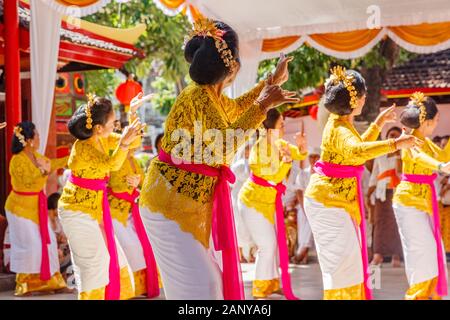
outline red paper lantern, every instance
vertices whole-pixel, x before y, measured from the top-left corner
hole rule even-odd
[[[116,90],[116,97],[120,102],[120,103],[124,105],[127,110],[129,106],[132,99],[141,92],[142,92],[142,86],[137,82],[133,80],[126,80],[126,81],[118,86]]]
[[[309,115],[315,120],[317,120],[318,108],[318,107],[319,106],[315,105],[309,108]]]

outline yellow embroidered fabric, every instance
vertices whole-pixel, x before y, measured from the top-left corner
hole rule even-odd
[[[321,160],[327,162],[337,164],[355,166],[363,165],[366,161],[391,152],[395,152],[395,144],[394,140],[380,141],[374,141],[378,136],[380,132],[380,128],[375,124],[370,125],[367,131],[361,136],[349,121],[335,114],[331,114],[324,129],[321,147],[322,149]],[[345,209],[356,223],[360,224],[360,219],[359,206],[357,198],[357,190],[356,179],[340,178],[332,178],[316,174],[312,174],[310,182],[305,192],[305,196],[313,199],[327,207],[333,207]]]
[[[134,298],[134,290],[132,281],[127,267],[123,267],[120,271],[120,300],[126,300]],[[84,292],[80,292],[78,295],[78,300],[105,300],[105,293],[106,287],[99,288]]]
[[[10,162],[9,170],[11,177],[11,182],[13,190],[20,192],[38,192],[44,189],[48,178],[48,176],[42,175],[40,171],[33,163],[29,157],[23,151],[13,156]],[[5,205],[5,209],[18,216],[32,221],[37,224],[39,223],[39,216],[38,212],[39,208],[38,200],[38,196],[23,196],[11,191],[8,197]],[[53,171],[64,167],[67,165],[68,157],[51,160],[51,170]],[[49,159],[37,152],[34,154],[37,159],[42,158]]]
[[[123,164],[121,168],[117,171],[112,172],[110,177],[109,186],[113,192],[118,193],[128,192],[129,194],[133,194],[133,188],[129,186],[126,180],[127,176],[134,175],[141,175],[141,183],[143,182],[144,174],[143,170],[135,158],[129,155]],[[111,212],[111,217],[122,223],[126,228],[131,208],[131,204],[127,201],[119,199],[111,195],[108,196]]]
[[[172,151],[179,151],[180,139],[172,139],[182,129],[185,133],[189,133],[190,138],[186,139],[187,147],[185,151],[175,152],[176,156],[195,163],[203,163],[217,168],[222,164],[229,164],[235,154],[236,146],[244,143],[244,139],[233,139],[235,148],[225,148],[224,140],[217,143],[223,155],[215,153],[212,145],[217,138],[208,141],[207,137],[201,139],[201,143],[194,144],[194,132],[200,135],[199,140],[207,132],[221,133],[220,137],[226,137],[226,131],[230,129],[254,129],[260,126],[265,117],[265,112],[255,101],[264,86],[263,81],[252,90],[238,99],[232,100],[222,95],[218,97],[211,86],[200,85],[193,83],[184,89],[178,97],[167,118],[165,132],[162,141],[162,147],[165,152],[172,155]],[[175,168],[164,163],[155,158],[151,163],[145,178],[140,199],[140,206],[148,207],[150,211],[162,213],[167,219],[176,221],[184,232],[188,232],[205,247],[209,247],[209,240],[211,224],[212,196],[217,178],[200,175]]]
[[[51,280],[44,281],[40,279],[40,274],[26,274],[20,273],[16,274],[16,281],[15,296],[21,296],[33,292],[40,292],[53,291],[63,289],[67,287],[65,280],[59,272],[57,272],[49,279]]]
[[[422,147],[415,150],[402,150],[402,172],[405,174],[412,174],[429,175],[433,174],[433,171],[437,170],[440,162],[445,162],[450,160],[450,143],[443,149],[440,148],[429,139],[424,137],[415,129],[412,134],[422,140],[424,143]],[[431,188],[425,184],[419,184],[402,181],[397,187],[394,195],[393,202],[406,207],[412,207],[432,215]]]
[[[450,206],[445,206],[441,204],[440,205],[440,219],[441,231],[442,239],[444,244],[445,252],[450,252]]]
[[[323,299],[326,300],[366,300],[365,293],[364,284],[362,283],[357,285],[350,287],[338,289],[324,290],[324,295]]]
[[[436,289],[437,282],[438,278],[436,276],[435,278],[410,286],[405,295],[405,300],[429,300],[431,299],[436,300],[440,300],[440,298],[437,294],[435,289]]]
[[[120,148],[119,145],[120,135],[116,134],[111,134],[108,138],[100,139],[100,142],[105,152],[98,150],[94,138],[90,138],[86,140],[77,140],[73,145],[68,164],[72,174],[80,178],[93,179],[103,179],[110,175],[111,171],[119,170],[122,166],[129,152]],[[89,214],[99,222],[102,220],[102,203],[103,191],[93,191],[76,186],[69,182],[67,182],[64,188],[58,206],[64,210],[79,211]],[[142,139],[138,138],[129,146],[129,149],[134,149],[140,145]]]
[[[270,280],[254,280],[252,283],[252,294],[254,298],[265,298],[272,294],[280,291],[280,286],[279,279],[274,279]]]
[[[292,166],[292,163],[286,163],[280,160],[279,148],[289,146],[291,153],[292,160],[302,160],[306,158],[307,153],[303,153],[295,146],[282,139],[278,139],[273,145],[267,144],[267,137],[260,137],[252,148],[249,159],[250,170],[255,175],[276,184],[284,180]],[[274,224],[274,219],[276,195],[276,189],[258,185],[248,179],[244,184],[239,194],[240,200],[248,207],[254,208],[260,213],[272,224]]]
[[[147,286],[146,282],[147,280],[146,273],[146,269],[142,269],[133,273],[135,286],[135,294],[136,298],[138,296],[145,295],[147,291]]]

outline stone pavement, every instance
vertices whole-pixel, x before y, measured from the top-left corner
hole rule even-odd
[[[308,300],[318,300],[322,299],[322,283],[320,269],[316,261],[307,265],[290,265],[293,287],[295,292],[301,299]],[[382,268],[378,269],[380,275],[379,289],[374,290],[374,298],[380,300],[401,300],[407,287],[406,277],[403,268],[393,268],[388,264],[384,264]],[[48,295],[20,298],[14,296],[12,291],[0,292],[0,300],[32,299],[59,300],[71,300],[76,299],[76,294],[68,294]],[[254,264],[243,264],[242,267],[247,299],[251,299],[251,281],[254,276]],[[271,300],[279,300],[284,298],[279,295],[274,295],[269,298]],[[164,299],[163,295],[158,299]],[[447,296],[445,299],[448,300]]]

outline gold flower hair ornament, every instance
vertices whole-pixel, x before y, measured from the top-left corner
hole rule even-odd
[[[357,107],[357,93],[356,89],[353,84],[354,76],[346,74],[346,68],[338,65],[329,70],[331,74],[329,78],[326,83],[327,86],[330,82],[337,86],[342,81],[345,87],[348,91],[350,96],[350,107],[353,109]]]
[[[91,93],[88,93],[87,96],[88,100],[85,111],[86,115],[86,128],[90,130],[91,130],[93,126],[92,125],[93,120],[92,119],[92,115],[91,110],[94,105],[95,101],[95,95]]]
[[[420,111],[419,120],[420,125],[422,125],[426,119],[427,114],[425,105],[424,104],[424,100],[425,102],[426,98],[423,92],[416,92],[414,93],[413,93],[410,99],[415,105],[419,107]]]
[[[214,39],[217,50],[226,67],[233,71],[237,66],[237,62],[223,37],[226,32],[217,28],[214,21],[210,19],[204,18],[195,22],[193,30],[190,33],[188,40],[190,40],[196,36],[207,38],[205,37],[210,37]]]
[[[25,142],[25,137],[22,133],[23,129],[19,126],[15,126],[17,127],[14,127],[14,134],[23,146],[24,148],[27,144],[26,140]]]

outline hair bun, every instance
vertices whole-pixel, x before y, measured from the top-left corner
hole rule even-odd
[[[188,63],[192,63],[195,57],[195,56],[200,49],[204,43],[204,41],[207,39],[198,36],[194,37],[186,43],[184,52],[185,54],[185,58]]]

